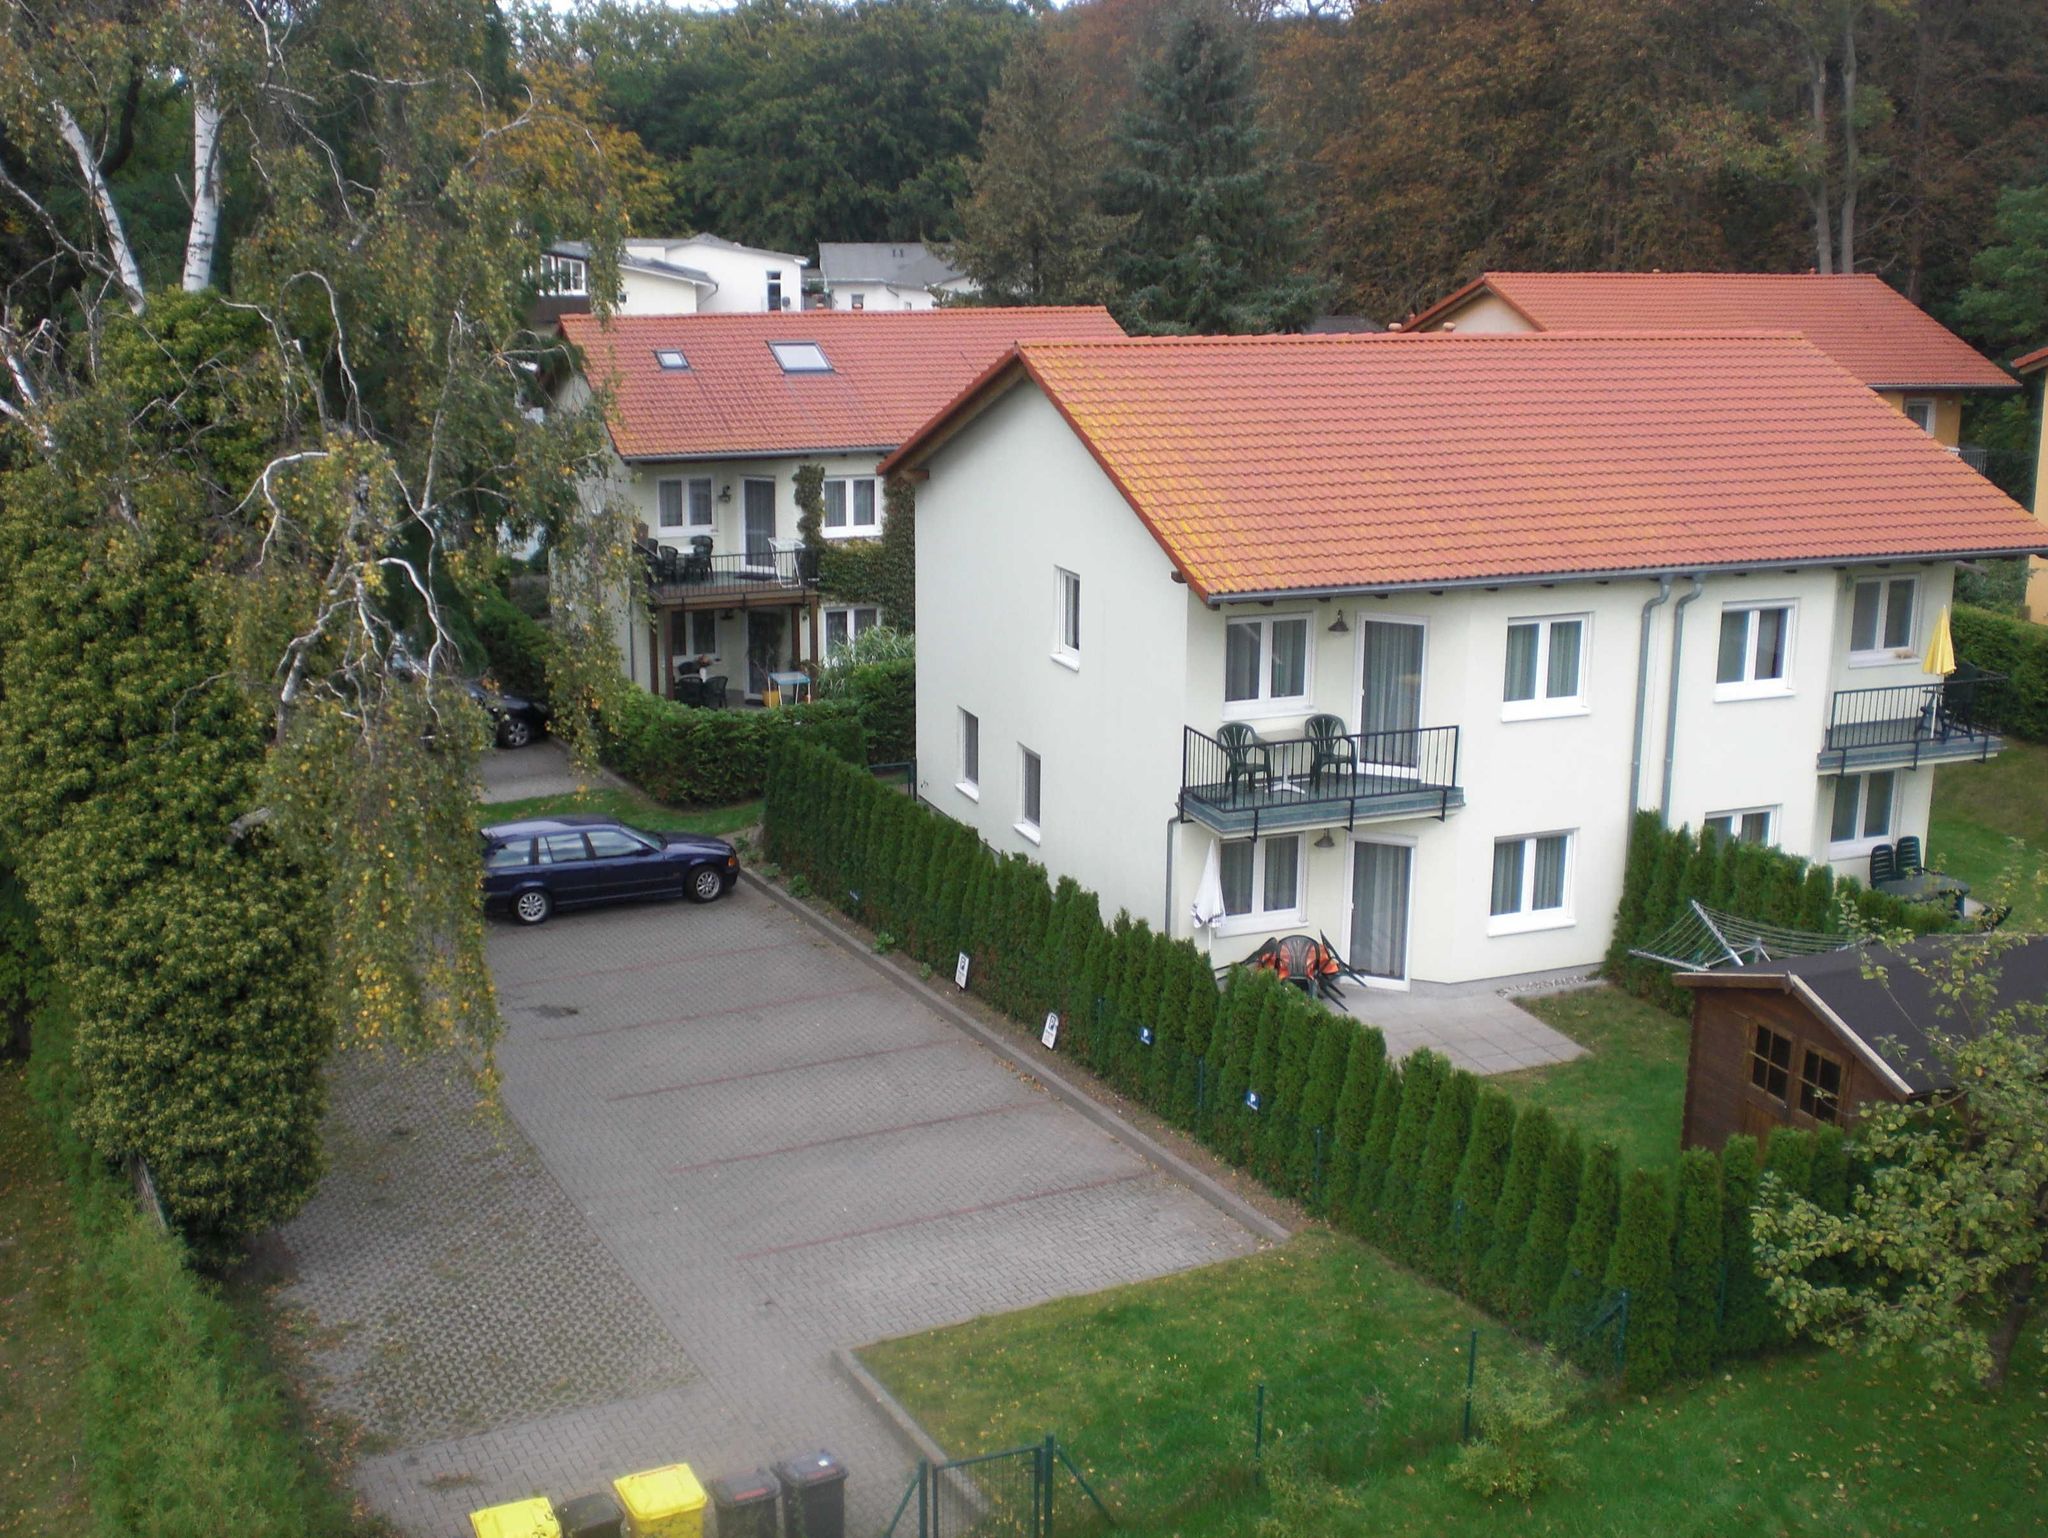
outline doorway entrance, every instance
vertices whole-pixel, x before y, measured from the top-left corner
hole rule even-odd
[[[1406,988],[1413,853],[1412,845],[1357,839],[1352,848],[1350,947],[1348,957],[1351,967],[1371,985]]]

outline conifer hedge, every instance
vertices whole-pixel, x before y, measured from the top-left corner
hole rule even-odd
[[[1541,1107],[1522,1107],[1426,1049],[1394,1063],[1378,1030],[1323,1008],[1271,973],[1233,969],[1220,988],[1202,952],[1125,913],[1103,915],[1094,894],[1018,856],[996,856],[967,827],[935,814],[799,732],[772,747],[764,786],[767,857],[947,979],[960,950],[970,954],[969,991],[1036,1033],[1049,1010],[1062,1017],[1056,1050],[1274,1188],[1417,1265],[1473,1301],[1606,1371],[1622,1338],[1625,1382],[1638,1390],[1784,1338],[1752,1262],[1749,1214],[1760,1176],[1755,1140],[1734,1138],[1726,1155],[1684,1154],[1673,1189],[1661,1175],[1625,1169],[1611,1144],[1591,1149]],[[1637,852],[1664,872],[1632,888],[1645,912],[1653,885],[1665,901],[1691,881],[1707,890],[1756,891],[1776,879],[1795,902],[1811,891],[1808,872],[1787,881],[1762,859],[1726,864],[1718,844],[1647,840]],[[1825,1201],[1846,1200],[1848,1171],[1839,1141],[1781,1134],[1771,1140],[1771,1171]]]

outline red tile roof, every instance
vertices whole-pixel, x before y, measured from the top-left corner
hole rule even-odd
[[[959,424],[1027,377],[1045,391],[1200,597],[1835,560],[2048,549],[2048,532],[1982,477],[1798,336],[1756,334],[1406,334],[1129,340],[1109,343],[1026,344],[995,366],[885,463],[887,469],[926,462]]]
[[[610,428],[615,449],[625,459],[763,456],[892,448],[993,361],[1021,340],[1122,337],[1123,333],[1103,308],[962,308],[896,312],[809,311],[781,313],[616,317],[605,327],[592,315],[563,315],[561,331],[582,351],[590,383],[611,386]],[[818,343],[831,366],[831,372],[785,374],[769,348],[771,340]],[[690,367],[664,371],[656,361],[656,349],[681,349]]]
[[[2012,366],[2015,371],[2022,373],[2029,373],[2048,364],[2048,347],[2043,347],[2014,360]]]
[[[1627,332],[1740,329],[1800,332],[1871,388],[2003,389],[2014,383],[2003,371],[1875,275],[1489,272],[1412,318],[1404,329],[1419,329],[1439,322],[1480,291],[1489,290],[1519,312],[1538,330]]]

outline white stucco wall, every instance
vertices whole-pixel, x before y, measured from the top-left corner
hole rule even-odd
[[[936,306],[936,297],[926,289],[910,287],[895,287],[880,283],[835,283],[829,291],[831,308],[838,310],[862,309],[868,311],[929,310]],[[859,296],[863,302],[857,307],[854,302],[855,296]]]
[[[627,315],[681,314],[697,313],[700,302],[700,286],[678,278],[628,268],[620,271],[621,296],[618,312]]]
[[[704,272],[718,284],[716,291],[699,296],[697,307],[702,313],[758,313],[766,310],[766,284],[769,271],[780,271],[782,278],[783,309],[794,310],[800,307],[804,266],[794,256],[780,253],[759,253],[692,241],[663,242],[632,241],[629,248],[668,262]]]
[[[1520,313],[1491,293],[1481,292],[1465,304],[1424,329],[1428,331],[1442,330],[1449,326],[1461,333],[1520,333],[1534,329]]]
[[[1188,599],[1161,551],[1041,393],[1023,384],[950,442],[917,493],[919,794],[941,811],[971,825],[998,852],[1024,852],[1096,891],[1108,915],[1122,906],[1158,925],[1164,900],[1165,852],[1177,799]],[[1081,650],[1078,670],[1053,659],[1057,565],[1081,577]],[[1043,763],[1041,844],[1016,831],[1021,793],[1020,744],[1040,752]],[[980,720],[980,798],[959,791],[959,712],[966,708]]]

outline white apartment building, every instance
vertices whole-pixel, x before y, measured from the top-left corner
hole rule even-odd
[[[1323,933],[1375,984],[1452,983],[1594,964],[1608,945],[1634,809],[1772,844],[1860,876],[1875,843],[1926,831],[1934,764],[2000,747],[1970,722],[1966,694],[1922,669],[1959,558],[2041,548],[2042,527],[1804,340],[1783,334],[1585,335],[1188,338],[1023,346],[882,464],[918,477],[919,794],[1002,852],[1021,851],[1228,962],[1275,934]],[[1226,916],[1197,927],[1192,908],[1213,847]]]
[[[628,238],[620,254],[617,315],[720,314],[764,313],[801,309],[806,257],[745,246],[706,233],[685,237]],[[587,310],[591,296],[589,250],[579,242],[561,242],[549,248],[541,258],[540,282],[543,308],[550,319]]]

